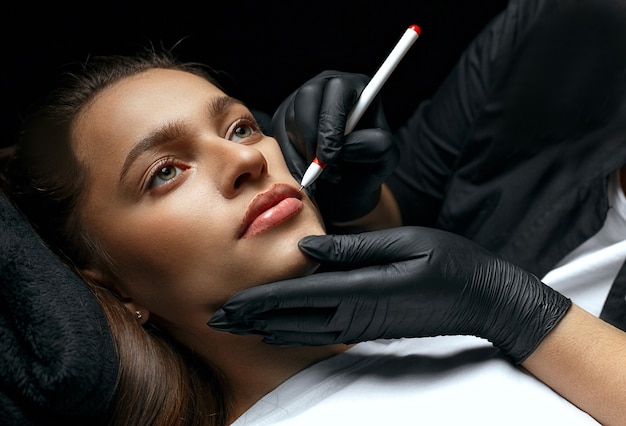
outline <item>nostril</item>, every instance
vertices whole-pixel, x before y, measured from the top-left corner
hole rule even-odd
[[[237,189],[251,177],[250,173],[245,173],[237,177],[234,183],[234,188]]]

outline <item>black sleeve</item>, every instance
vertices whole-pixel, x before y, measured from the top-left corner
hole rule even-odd
[[[434,226],[446,192],[447,183],[465,140],[489,95],[490,89],[508,62],[536,16],[547,1],[511,1],[505,10],[493,19],[469,45],[454,68],[432,98],[421,103],[409,120],[397,131],[396,135],[402,156],[397,170],[388,183],[400,206],[404,224]]]

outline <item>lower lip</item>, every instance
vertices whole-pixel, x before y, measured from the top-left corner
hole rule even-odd
[[[262,213],[250,224],[241,237],[242,239],[252,237],[260,234],[270,229],[287,220],[302,210],[303,206],[302,201],[296,198],[286,198],[277,204]]]

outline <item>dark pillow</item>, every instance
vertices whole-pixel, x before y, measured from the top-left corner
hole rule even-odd
[[[75,273],[68,268],[42,241],[6,198],[0,194],[0,425],[93,424],[105,424],[117,374],[117,360],[109,329],[103,313],[91,292]]]

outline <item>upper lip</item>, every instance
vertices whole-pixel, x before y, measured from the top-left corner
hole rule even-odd
[[[243,218],[238,236],[241,237],[246,231],[252,222],[261,214],[281,201],[287,198],[294,198],[301,199],[301,194],[295,187],[285,184],[274,184],[266,191],[258,194],[252,199]]]

